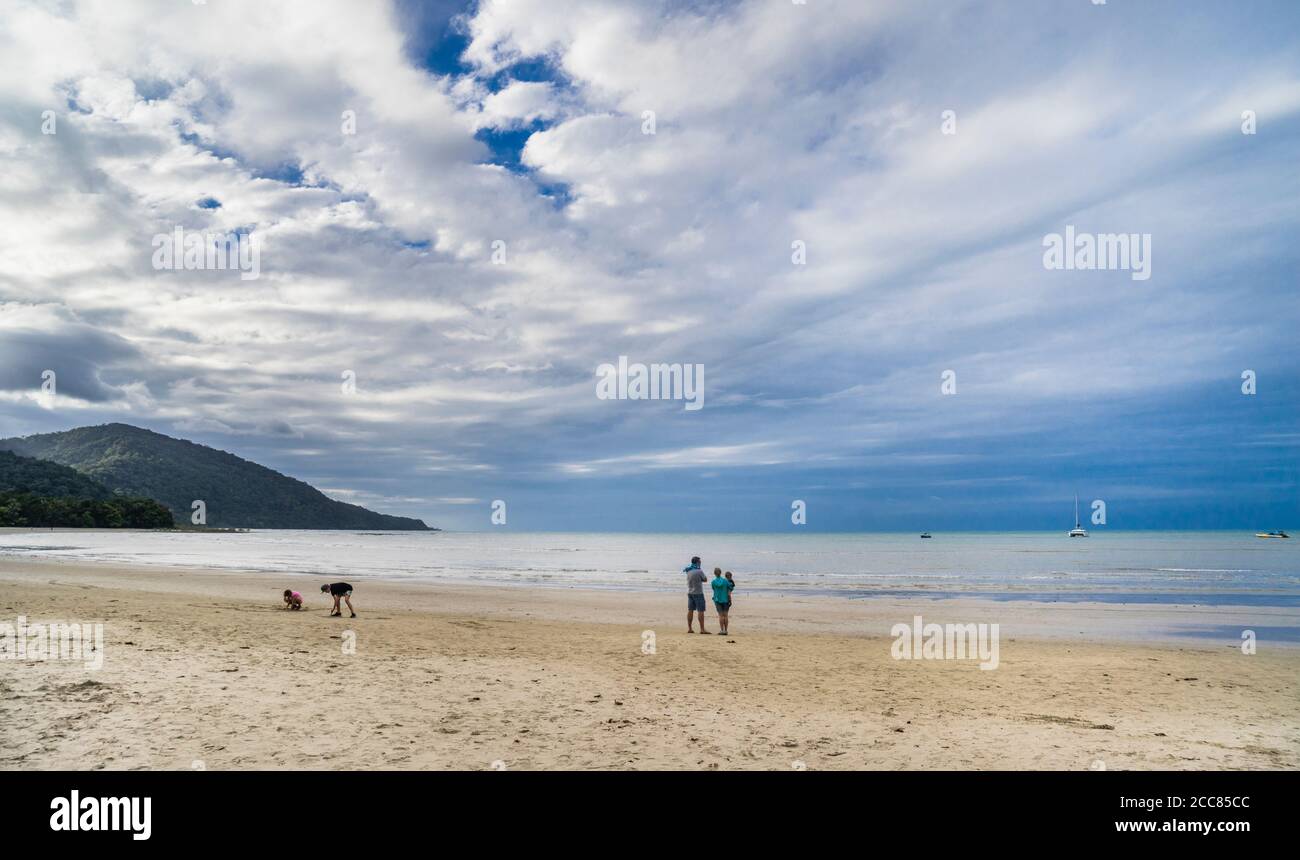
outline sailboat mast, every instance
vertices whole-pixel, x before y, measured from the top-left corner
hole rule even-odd
[[[1078,505],[1078,499],[1076,493],[1075,500],[1075,515],[1076,521],[1075,528],[1077,529],[1081,527],[1079,522]]]

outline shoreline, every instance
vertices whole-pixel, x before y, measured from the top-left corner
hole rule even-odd
[[[760,629],[787,632],[832,631],[840,635],[886,635],[894,623],[908,623],[914,614],[942,616],[954,620],[996,623],[1030,638],[1110,642],[1195,642],[1212,645],[1238,645],[1243,629],[1268,629],[1271,646],[1300,648],[1300,606],[1293,604],[1214,602],[1215,595],[1204,595],[1200,602],[1144,601],[1141,593],[1125,592],[1115,596],[1129,599],[1087,599],[1088,595],[1036,592],[1051,599],[1037,601],[1029,590],[1011,597],[1009,589],[995,592],[927,590],[901,586],[897,590],[772,592],[758,587],[737,593],[737,607],[743,605]],[[556,606],[575,601],[586,604],[618,623],[677,620],[669,607],[680,601],[680,589],[601,584],[587,585],[480,580],[435,582],[356,575],[347,578],[381,600],[386,609],[408,604],[433,610],[442,596],[474,612],[511,616],[514,604],[545,608],[552,621],[568,617]],[[164,564],[133,565],[110,561],[0,555],[0,584],[10,580],[9,572],[16,569],[54,570],[73,578],[86,571],[109,571],[139,587],[173,589],[177,583],[211,578],[227,591],[246,593],[254,601],[276,583],[342,579],[338,573],[311,573]],[[194,593],[214,593],[192,586]],[[646,608],[635,612],[626,611],[631,606]]]
[[[37,532],[91,532],[142,533],[156,531],[214,531],[235,530],[246,532],[298,531],[312,533],[367,533],[404,534],[436,531],[446,535],[491,534],[493,529],[446,529],[431,527],[424,529],[325,529],[291,528],[178,526],[160,529],[56,526],[0,526],[0,533]],[[919,533],[911,530],[811,531],[792,533],[786,530],[750,531],[708,531],[670,532],[631,530],[608,530],[597,532],[562,530],[522,530],[511,530],[511,534],[561,535],[570,534],[633,535],[675,535],[694,539],[721,536],[750,537],[768,535],[787,537],[795,535],[810,539],[872,535],[918,537]],[[1133,529],[1109,526],[1090,533],[1089,539],[1110,535],[1151,534],[1187,535],[1206,534],[1232,534],[1245,538],[1258,537],[1259,533],[1251,527],[1191,529]],[[962,535],[1068,535],[1069,528],[1054,527],[1041,529],[987,529],[934,531],[931,538]]]
[[[889,624],[911,621],[917,602],[741,597],[729,637],[685,634],[682,595],[355,583],[358,618],[327,618],[327,600],[300,585],[309,610],[291,613],[276,608],[286,577],[0,560],[0,620],[104,622],[104,668],[93,672],[66,661],[0,663],[0,769],[247,769],[492,769],[669,769],[968,769],[1211,769],[1300,769],[1300,651],[1261,638],[1257,655],[1246,656],[1232,642],[1126,641],[1111,636],[1139,617],[1148,625],[1202,619],[1204,614],[1182,608],[990,606],[1002,615],[984,616],[969,601],[923,603],[920,612],[937,623],[994,621],[1002,626],[998,669],[984,672],[975,661],[892,659]],[[1069,632],[1101,620],[1098,636]]]

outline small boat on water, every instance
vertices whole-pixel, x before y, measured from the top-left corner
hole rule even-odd
[[[1286,539],[1290,536],[1284,531],[1279,530],[1274,532],[1264,533],[1256,533],[1256,538],[1268,538],[1279,539],[1277,538]]]
[[[928,539],[933,538],[931,534],[927,532],[925,532],[920,535],[920,538],[924,539]]]
[[[1078,500],[1076,494],[1075,499],[1075,518],[1076,520],[1075,527],[1068,533],[1070,538],[1081,537],[1085,538],[1089,536],[1088,532],[1082,528],[1079,520],[1078,507]]]

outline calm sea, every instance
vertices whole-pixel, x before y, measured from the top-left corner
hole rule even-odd
[[[741,588],[750,593],[837,594],[848,597],[883,595],[981,596],[998,599],[1083,600],[1300,606],[1300,540],[1264,540],[1239,532],[1096,532],[1088,539],[1070,539],[1063,533],[940,533],[927,540],[912,534],[692,534],[457,532],[357,532],[285,530],[227,534],[128,532],[12,532],[0,534],[0,555],[61,558],[129,564],[328,575],[337,578],[511,585],[515,584],[673,591],[681,589],[679,572],[693,554],[701,556],[707,569],[717,566],[733,571]]]

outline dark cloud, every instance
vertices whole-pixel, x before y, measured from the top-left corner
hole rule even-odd
[[[143,357],[130,343],[116,335],[78,324],[61,324],[51,331],[19,328],[0,328],[0,389],[16,392],[36,392],[41,390],[45,372],[55,372],[57,394],[95,403],[121,399],[123,391],[104,381],[105,374],[125,365],[141,363]]]

